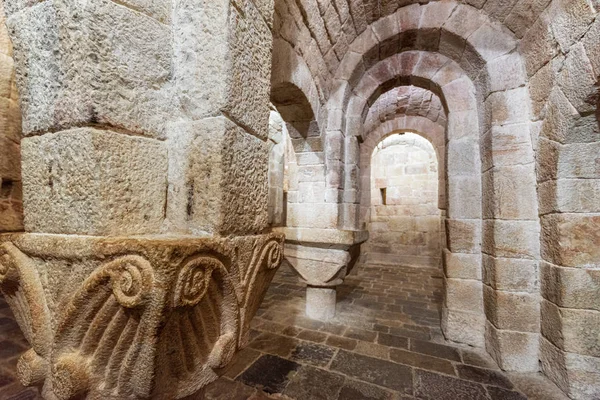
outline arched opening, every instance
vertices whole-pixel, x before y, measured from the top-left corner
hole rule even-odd
[[[402,265],[439,269],[441,257],[441,218],[442,214],[438,206],[438,163],[435,149],[429,141],[414,133],[408,132],[392,134],[383,139],[374,150],[371,159],[371,210],[367,228],[369,232],[369,239],[362,248],[368,263]]]

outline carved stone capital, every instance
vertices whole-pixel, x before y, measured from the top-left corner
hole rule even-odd
[[[320,287],[333,287],[340,284],[356,263],[360,249],[360,244],[368,239],[368,231],[353,231],[330,229],[291,228],[275,228],[279,232],[284,233],[286,237],[285,252],[285,258],[306,282],[308,285]]]
[[[312,319],[323,320],[329,320],[335,316],[336,302],[336,286],[341,284],[357,262],[360,252],[360,245],[368,239],[368,231],[354,231],[331,229],[292,228],[275,228],[279,232],[286,235],[285,253],[285,259],[305,281],[307,285],[306,300],[306,315]]]
[[[250,323],[283,256],[283,235],[273,234],[224,238],[217,237],[171,238],[158,237],[120,238],[30,234],[0,235],[0,288],[13,311],[32,348],[23,355],[18,364],[18,375],[25,385],[42,384],[44,392],[59,399],[68,399],[83,395],[90,398],[115,399],[149,397],[163,399],[181,398],[193,393],[216,378],[215,369],[226,365],[246,341]]]

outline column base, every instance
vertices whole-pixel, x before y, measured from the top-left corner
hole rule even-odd
[[[81,397],[110,399],[139,398],[173,399],[191,395],[217,377],[213,370],[227,364],[238,349],[246,343],[250,322],[261,303],[267,288],[282,260],[284,236],[275,234],[233,237],[188,237],[176,238],[152,237],[124,238],[31,234],[0,235],[0,288],[32,348],[19,359],[18,376],[25,385],[42,385],[47,398],[66,399]]]
[[[336,310],[336,287],[320,287],[308,286],[306,292],[306,314],[309,318],[317,320],[327,321],[335,317]]]

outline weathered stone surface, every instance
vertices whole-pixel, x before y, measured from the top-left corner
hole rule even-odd
[[[538,263],[536,260],[532,260],[512,258],[499,258],[483,255],[483,282],[495,289],[499,290],[523,292],[535,293],[539,290]]]
[[[480,347],[484,347],[485,315],[477,311],[476,313],[444,308],[442,311],[442,322],[441,327],[445,337],[449,340],[461,343],[464,343]]]
[[[579,400],[583,400],[600,396],[600,389],[597,384],[599,378],[600,364],[597,357],[591,357],[562,351],[556,347],[546,339],[542,338],[540,342],[540,359],[543,372],[565,392],[572,398]]]
[[[141,13],[107,0],[84,2],[73,0],[55,0],[36,4],[10,16],[7,21],[15,48],[15,65],[21,72],[17,77],[23,113],[23,129],[25,133],[53,131],[79,125],[99,123],[154,137],[161,136],[169,109],[167,98],[164,94],[171,70],[171,32],[169,27]]]
[[[539,232],[539,225],[537,221],[499,220],[484,220],[483,249],[489,254],[498,257],[525,258],[534,259],[538,257],[540,251]]]
[[[41,384],[59,398],[70,398],[82,392],[101,397],[123,396],[177,398],[191,394],[217,377],[213,370],[228,363],[237,349],[245,344],[250,322],[283,256],[283,236],[269,235],[230,238],[164,239],[88,238],[80,236],[17,234],[4,237],[0,249],[0,287],[17,316],[32,348],[21,357],[18,368],[20,379],[28,385]],[[121,368],[113,369],[116,362]]]
[[[215,117],[192,123],[175,124],[169,128],[169,179],[170,183],[167,210],[167,218],[170,225],[180,232],[189,233],[202,231],[223,234],[234,234],[257,233],[266,227],[268,216],[268,163],[269,155],[267,143],[245,133],[243,129],[224,117]]]
[[[544,317],[542,320],[542,334],[555,345],[562,350],[583,355],[598,357],[600,353],[600,343],[598,343],[597,330],[596,328],[600,320],[600,312],[593,310],[561,308],[548,301],[542,301],[542,312]]]
[[[540,299],[537,294],[519,293],[496,290],[484,284],[483,292],[484,304],[487,318],[497,329],[509,330],[521,332],[539,332],[539,319],[540,309],[539,305]]]
[[[453,253],[447,250],[444,250],[444,267],[445,275],[449,278],[474,279],[481,280],[482,276],[481,256],[477,254],[469,254]]]
[[[600,223],[600,216],[592,214],[550,214],[541,218],[542,230],[542,254],[545,259],[556,265],[575,267],[588,267],[597,268],[600,264],[600,248],[594,245],[598,242],[599,231],[597,227]]]
[[[486,323],[485,336],[486,349],[492,356],[502,369],[519,372],[538,371],[539,333],[530,333],[496,329],[490,322]]]
[[[338,352],[331,365],[331,369],[372,383],[408,394],[412,394],[412,373],[410,368],[406,366],[393,363],[384,360],[380,360],[369,357],[353,354],[342,350]]]
[[[600,270],[596,269],[578,268],[565,268],[542,262],[540,271],[541,289],[542,296],[560,307],[584,309],[600,311]]]
[[[477,220],[458,220],[446,219],[446,231],[448,243],[448,247],[451,252],[464,253],[472,253],[476,254],[481,248],[481,222]]]
[[[25,222],[26,230],[34,232],[98,235],[117,235],[158,233],[164,218],[165,197],[167,186],[167,151],[164,143],[150,139],[90,128],[82,128],[25,138],[22,143]]]
[[[477,313],[483,313],[483,302],[482,285],[481,281],[468,279],[458,279],[448,278],[446,281],[446,291],[445,304],[449,309],[465,311]]]

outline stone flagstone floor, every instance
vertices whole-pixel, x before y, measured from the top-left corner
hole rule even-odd
[[[543,400],[566,399],[549,381],[537,374],[508,376],[500,371],[492,360],[484,352],[467,347],[454,346],[445,342],[440,330],[440,314],[442,281],[440,271],[434,269],[376,265],[359,265],[338,289],[338,311],[335,319],[327,323],[314,321],[304,317],[304,285],[289,267],[284,265],[277,274],[253,323],[249,346],[240,352],[229,366],[220,371],[221,378],[188,399],[252,399],[343,400],[366,399],[497,400]],[[5,302],[0,297],[0,399],[19,400],[40,398],[37,389],[22,387],[15,379],[16,361],[27,345]]]

